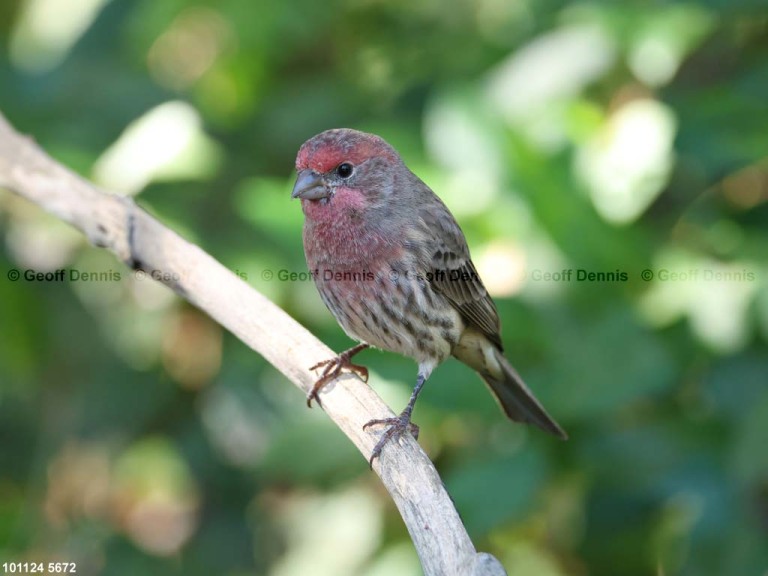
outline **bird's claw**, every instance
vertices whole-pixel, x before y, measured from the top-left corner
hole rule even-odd
[[[340,354],[334,357],[317,363],[310,367],[309,370],[316,370],[324,367],[323,371],[311,390],[307,395],[307,406],[311,408],[312,401],[314,400],[320,405],[322,405],[319,397],[319,392],[326,384],[339,376],[344,369],[357,375],[367,384],[369,373],[366,367],[351,363],[351,357],[361,349],[356,347]]]
[[[419,435],[419,427],[411,421],[411,417],[410,413],[407,409],[397,417],[381,419],[374,419],[369,421],[363,425],[363,429],[376,425],[384,425],[388,426],[373,449],[369,461],[369,465],[372,469],[373,460],[379,457],[384,446],[391,440],[399,437],[408,432],[417,440]]]

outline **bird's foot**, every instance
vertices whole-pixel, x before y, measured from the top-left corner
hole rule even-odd
[[[374,460],[379,456],[384,446],[391,440],[399,437],[408,432],[418,441],[419,427],[411,421],[411,411],[408,406],[399,416],[393,418],[375,419],[368,421],[363,427],[364,430],[370,426],[379,425],[384,425],[388,426],[373,449],[369,462],[371,469]]]
[[[310,407],[314,399],[320,406],[319,392],[326,384],[339,376],[343,370],[347,370],[356,374],[366,383],[369,375],[367,367],[351,363],[351,358],[369,345],[363,343],[347,350],[330,359],[319,362],[309,368],[309,370],[314,370],[325,367],[320,376],[307,396],[307,406]]]

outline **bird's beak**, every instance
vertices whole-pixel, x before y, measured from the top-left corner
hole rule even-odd
[[[325,185],[323,181],[322,176],[313,170],[306,169],[299,172],[290,198],[299,198],[309,200],[316,200],[330,196],[330,191]]]

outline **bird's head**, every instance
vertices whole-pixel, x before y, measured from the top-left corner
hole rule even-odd
[[[335,202],[370,205],[375,204],[391,191],[397,169],[402,165],[399,155],[388,143],[378,136],[350,129],[333,129],[318,134],[303,144],[298,153],[296,161],[297,179],[292,192],[292,198],[301,198],[306,207],[307,203],[329,205]],[[336,201],[337,195],[342,196]]]

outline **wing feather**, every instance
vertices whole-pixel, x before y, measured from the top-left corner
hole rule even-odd
[[[478,329],[501,350],[500,323],[497,310],[474,266],[462,231],[448,209],[434,193],[422,184],[431,196],[430,201],[423,203],[419,210],[418,224],[414,234],[409,243],[412,248],[416,248],[418,265],[421,273],[426,276],[434,290],[444,296],[468,324]]]

